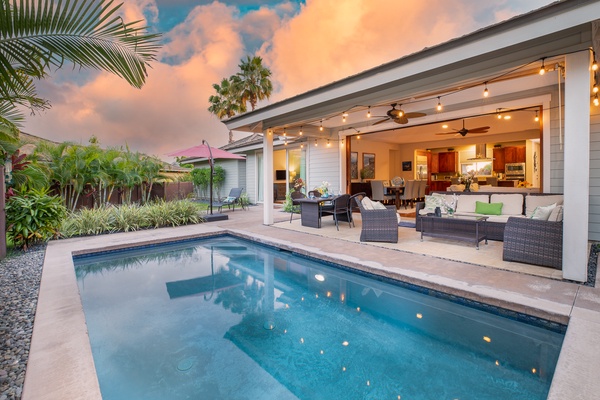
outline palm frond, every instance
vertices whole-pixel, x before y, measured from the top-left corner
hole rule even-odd
[[[117,13],[122,4],[113,6],[114,0],[68,0],[55,2],[51,0],[12,0],[0,0],[0,76],[6,85],[14,84],[18,69],[34,71],[42,75],[45,68],[52,66],[59,68],[68,60],[76,66],[106,70],[123,78],[134,87],[140,88],[146,82],[148,62],[153,61],[160,46],[159,42],[160,34],[147,33],[147,27],[141,25],[140,21],[125,23]],[[0,88],[0,95],[8,95],[1,92],[6,89],[3,84]]]

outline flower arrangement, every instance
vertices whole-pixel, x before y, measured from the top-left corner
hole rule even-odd
[[[517,185],[518,188],[526,188],[532,186],[530,185],[532,184],[527,181],[520,181]]]
[[[327,195],[329,192],[330,183],[326,181],[323,181],[320,187],[316,188],[314,189],[319,191],[322,195]]]
[[[469,190],[472,183],[474,182],[475,178],[475,171],[473,170],[459,176],[459,183],[461,183],[465,185],[465,191]]]
[[[295,191],[300,191],[304,186],[304,180],[303,182],[302,178],[298,178],[294,181],[294,185],[293,187]]]

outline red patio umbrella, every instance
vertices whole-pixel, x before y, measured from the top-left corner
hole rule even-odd
[[[202,140],[202,144],[197,146],[166,154],[173,157],[183,157],[208,158],[209,164],[211,170],[209,186],[210,194],[210,215],[213,216],[213,186],[214,164],[214,159],[245,159],[245,157],[216,148],[209,146],[206,140]]]
[[[198,158],[206,158],[208,159],[212,157],[214,159],[245,159],[245,157],[237,154],[232,153],[218,148],[210,147],[206,144],[202,144],[185,149],[166,154],[169,156],[175,157]]]

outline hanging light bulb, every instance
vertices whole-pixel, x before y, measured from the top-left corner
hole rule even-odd
[[[327,147],[330,147],[331,143],[330,145],[330,139],[327,139]]]
[[[594,58],[592,65],[592,71],[597,71],[598,69],[598,65],[595,59]]]
[[[300,146],[301,149],[305,148],[304,147],[304,143],[301,143]]]
[[[303,134],[303,127],[301,126],[299,133],[300,136],[304,135]]]
[[[318,142],[316,138],[315,140],[314,145],[316,148],[318,146]]]
[[[536,109],[536,114],[534,120],[535,122],[539,122],[539,119],[538,112]]]
[[[442,107],[443,108],[441,103],[440,96],[438,96],[437,112],[438,111],[442,111]]]
[[[596,94],[594,98],[593,103],[595,106],[599,106],[600,105],[600,101],[598,97],[598,94]]]
[[[322,121],[321,119],[319,130],[322,131],[323,131],[323,128]]]
[[[340,142],[340,147],[343,147],[344,145],[344,139],[342,138]]]
[[[541,67],[539,71],[539,75],[544,75],[546,71],[544,63],[545,62],[545,58],[546,57],[542,58],[542,63]]]
[[[484,83],[485,87],[483,94],[484,97],[488,97],[489,96],[489,92],[487,86],[487,82]]]
[[[286,137],[287,136],[286,129],[285,127],[283,131],[283,136]]]
[[[599,90],[597,82],[595,82],[592,89],[592,93],[596,94],[597,92],[598,94]]]
[[[371,113],[370,108],[371,108],[370,106],[368,107],[367,118],[371,118]]]
[[[361,137],[362,136],[358,135],[356,136],[357,140],[360,140]]]
[[[287,138],[284,142],[285,143],[283,144],[287,146],[288,144]]]

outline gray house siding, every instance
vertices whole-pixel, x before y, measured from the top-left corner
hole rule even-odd
[[[590,180],[589,185],[590,193],[589,204],[590,202],[589,217],[589,240],[600,241],[600,111],[599,107],[592,107],[591,111],[590,132]]]
[[[333,144],[327,148],[325,141],[321,141],[318,147],[312,145],[308,148],[307,155],[307,168],[308,172],[307,177],[308,182],[307,186],[307,190],[311,190],[322,185],[323,181],[329,182],[331,190],[337,193],[340,189],[340,180],[341,168],[339,158],[339,150],[333,141]]]

